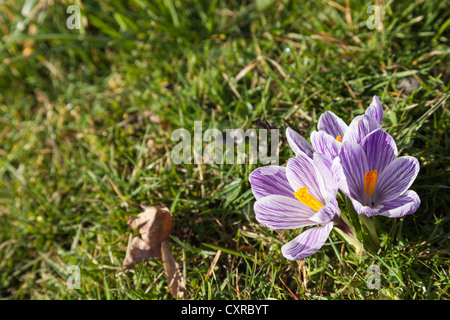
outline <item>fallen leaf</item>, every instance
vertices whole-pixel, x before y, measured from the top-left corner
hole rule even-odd
[[[185,281],[181,274],[179,266],[172,254],[169,242],[165,239],[161,244],[162,258],[167,279],[169,285],[169,289],[172,295],[173,296],[182,299],[184,299],[186,295],[185,292]]]
[[[127,250],[125,258],[123,262],[123,266],[128,269],[141,262],[149,258],[162,259],[170,291],[175,298],[186,299],[185,286],[185,281],[181,274],[179,266],[172,254],[169,239],[172,228],[172,215],[167,207],[159,206],[154,207],[148,206],[140,206],[145,210],[136,217],[132,218],[128,221],[130,228],[139,230],[140,237],[134,237],[131,242]]]
[[[132,218],[127,222],[132,229],[138,229],[139,233],[141,237],[136,237],[132,240],[123,263],[124,267],[129,268],[151,257],[161,259],[161,242],[164,240],[169,238],[172,227],[172,216],[170,212],[166,207],[158,206],[154,207],[146,206],[141,206],[144,210],[136,218]]]

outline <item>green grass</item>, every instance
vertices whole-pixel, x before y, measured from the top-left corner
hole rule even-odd
[[[107,0],[82,2],[83,28],[68,30],[66,7],[79,1],[42,5],[44,1],[4,1],[0,13],[0,231],[0,297],[4,299],[171,299],[161,261],[150,259],[125,273],[121,268],[131,233],[126,220],[140,212],[140,204],[168,206],[174,215],[171,247],[187,283],[187,294],[193,299],[449,299],[449,138],[449,12],[444,1],[386,1],[382,9],[383,30],[366,28],[368,0],[364,5],[357,1],[199,1]],[[252,120],[267,119],[281,127],[286,119],[307,138],[322,111],[331,110],[348,122],[366,108],[376,93],[385,109],[384,127],[397,141],[400,154],[418,157],[422,168],[413,186],[423,202],[415,214],[399,219],[379,218],[382,249],[359,258],[334,233],[319,252],[298,263],[283,259],[279,248],[300,231],[272,231],[254,220],[253,201],[247,176],[259,165],[175,165],[170,161],[171,133],[179,127],[193,132],[194,121],[203,121],[203,129],[252,128]],[[367,289],[368,267],[375,264],[381,268],[381,290]],[[69,290],[66,285],[69,265],[81,267],[81,289]],[[412,76],[421,81],[417,90],[408,94],[399,89],[399,80]],[[280,164],[293,155],[286,143],[280,144]],[[219,259],[210,277],[206,275],[219,249]]]

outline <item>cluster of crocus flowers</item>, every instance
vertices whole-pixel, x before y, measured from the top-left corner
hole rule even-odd
[[[349,125],[331,111],[327,111],[320,116],[317,127],[310,137],[311,145],[307,140],[290,128],[286,129],[286,137],[295,157],[288,160],[286,167],[280,166],[269,166],[261,167],[252,172],[249,179],[256,201],[254,207],[256,218],[259,222],[273,229],[294,229],[311,227],[282,247],[282,253],[288,260],[300,260],[318,251],[326,241],[333,227],[359,252],[362,247],[355,232],[356,228],[346,216],[342,214],[337,201],[337,195],[340,190],[350,206],[346,211],[358,213],[364,223],[370,223],[370,217],[378,215],[396,218],[415,212],[421,203],[417,193],[409,189],[419,172],[419,164],[416,158],[409,156],[399,157],[397,147],[392,137],[382,129],[383,109],[379,100],[375,95],[372,102],[366,110],[365,114],[355,117]],[[368,229],[374,233],[372,224]]]

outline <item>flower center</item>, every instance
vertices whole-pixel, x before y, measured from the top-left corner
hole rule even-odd
[[[378,175],[377,169],[372,171],[366,172],[364,176],[364,191],[366,195],[366,196],[370,196],[374,193],[377,181]]]
[[[336,140],[342,143],[342,139],[340,134],[339,136],[336,137]]]
[[[320,208],[324,206],[324,205],[319,202],[318,200],[308,193],[308,189],[307,187],[303,187],[294,192],[295,197],[304,204],[309,207],[318,212]]]

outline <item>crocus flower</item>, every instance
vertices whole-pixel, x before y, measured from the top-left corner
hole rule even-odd
[[[332,166],[334,178],[342,192],[349,197],[356,212],[367,216],[380,215],[395,218],[408,214],[414,213],[420,205],[420,200],[416,192],[408,190],[419,172],[419,164],[416,158],[409,156],[398,157],[397,147],[392,137],[383,130],[379,129],[368,134],[359,144],[353,141],[344,141],[338,155],[334,160]]]
[[[355,117],[349,126],[339,117],[331,111],[326,111],[320,116],[317,127],[318,130],[313,132],[310,137],[311,145],[306,140],[293,130],[289,128],[286,131],[286,137],[291,148],[296,156],[301,152],[305,153],[311,157],[313,152],[321,153],[328,156],[333,160],[338,154],[343,142],[348,141],[352,141],[359,143],[363,140],[366,135],[375,130],[381,128],[381,123],[383,116],[383,111],[381,103],[377,96],[374,96],[371,103],[367,109],[364,115]]]
[[[374,96],[371,103],[364,114],[356,117],[352,120],[348,127],[345,122],[331,111],[326,111],[320,116],[317,128],[319,129],[311,134],[311,143],[315,151],[325,154],[334,159],[338,154],[343,142],[348,141],[359,143],[363,140],[366,135],[375,130],[381,128],[381,123],[383,116],[383,110],[380,102],[377,96]]]
[[[286,167],[276,166],[266,166],[258,168],[251,173],[249,178],[254,196],[257,200],[254,205],[256,219],[261,223],[273,229],[283,230],[314,226],[308,229],[282,247],[282,255],[289,260],[299,260],[317,252],[323,245],[327,239],[335,223],[340,223],[340,212],[336,199],[337,187],[332,180],[331,172],[327,169],[330,165],[327,158],[322,155],[315,153],[310,157],[304,153],[300,153],[297,157],[289,159]]]
[[[287,127],[286,132],[286,137],[289,145],[296,156],[298,156],[302,154],[306,154],[308,157],[312,158],[313,156],[313,151],[314,151],[310,143],[298,133],[289,127]]]

